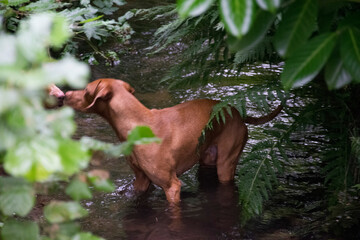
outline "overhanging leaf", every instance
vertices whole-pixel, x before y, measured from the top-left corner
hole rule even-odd
[[[336,33],[327,33],[316,37],[305,44],[300,48],[285,62],[285,66],[283,72],[281,76],[281,80],[283,84],[286,89],[300,87],[311,81],[318,73],[322,68],[331,54],[336,42]]]
[[[34,191],[32,187],[29,183],[24,180],[20,178],[6,177],[0,177],[0,209],[3,214],[10,216],[16,214],[20,216],[25,216],[29,213],[32,208],[34,204],[35,196]]]
[[[155,142],[159,143],[160,141],[160,139],[156,137],[155,136],[151,129],[147,126],[136,126],[129,134],[127,140],[130,144],[134,144],[138,145],[141,144],[145,144]]]
[[[180,17],[184,18],[190,16],[197,16],[203,13],[211,6],[214,1],[215,0],[178,0],[177,3],[177,9],[180,16]]]
[[[343,60],[345,69],[349,72],[355,81],[360,82],[360,30],[356,28],[348,28],[342,33],[341,38],[341,48],[340,48],[342,60]]]
[[[254,24],[255,27],[251,28],[249,32],[240,39],[234,38],[236,37],[229,36],[228,40],[229,46],[232,51],[240,51],[239,55],[240,54],[247,51],[251,49],[261,42],[266,34],[269,28],[273,22],[275,15],[272,14],[264,11],[258,11],[255,17]]]
[[[280,5],[281,0],[256,0],[257,3],[259,7],[265,10],[269,11],[273,13],[275,13],[277,9]]]
[[[254,15],[254,5],[253,0],[220,0],[220,14],[223,22],[227,31],[234,36],[239,38],[248,32],[253,21]]]
[[[339,51],[334,51],[334,52],[327,63],[325,67],[325,80],[330,90],[334,89],[338,89],[346,85],[351,82],[351,76],[344,68],[342,59],[341,59]]]
[[[284,57],[288,57],[289,56],[310,37],[311,33],[315,30],[316,26],[317,8],[317,1],[311,0],[303,0],[299,1],[295,1],[284,14],[282,18],[284,20],[280,22],[279,27],[275,35],[274,43],[277,50],[280,55]]]

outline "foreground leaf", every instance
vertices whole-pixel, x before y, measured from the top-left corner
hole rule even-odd
[[[88,185],[84,182],[83,182],[78,179],[74,179],[69,185],[66,189],[66,194],[68,195],[74,200],[78,201],[86,199],[90,199],[92,198],[92,194],[90,190]]]
[[[39,240],[40,238],[40,231],[38,225],[34,222],[24,222],[12,220],[10,221],[5,222],[3,229],[2,227],[1,235],[3,240]]]
[[[44,208],[44,215],[47,220],[51,223],[60,223],[75,220],[88,215],[88,214],[87,210],[82,207],[78,202],[70,202],[56,201],[52,201],[51,203]]]
[[[290,58],[285,62],[285,66],[281,78],[283,85],[286,89],[301,87],[309,82],[317,75],[324,65],[332,52],[336,42],[336,33],[330,34],[323,34],[311,40],[296,51],[291,58]]]
[[[317,1],[311,0],[301,0],[299,1],[295,1],[284,14],[278,28],[277,32],[276,32],[274,41],[275,47],[280,55],[284,57],[288,57],[289,56],[310,37],[311,33],[315,30],[316,26],[317,8]]]
[[[0,209],[3,214],[10,216],[16,214],[20,216],[26,216],[30,212],[34,205],[35,200],[35,196],[34,191],[31,184],[20,178],[6,177],[0,177]]]
[[[177,9],[180,16],[180,17],[184,18],[190,16],[197,16],[203,13],[211,6],[214,1],[215,0],[178,0],[177,3]]]
[[[260,7],[265,10],[269,11],[273,13],[275,13],[277,9],[280,5],[281,0],[256,0],[257,3],[259,7]]]
[[[80,233],[75,235],[72,239],[75,240],[104,240],[103,238],[99,237],[87,232],[86,233],[84,232],[85,233]]]
[[[254,4],[252,0],[220,0],[220,14],[223,22],[227,31],[234,36],[239,38],[248,32],[253,21],[254,13]]]
[[[349,72],[355,81],[360,82],[360,30],[355,28],[348,28],[341,36],[341,56],[344,63],[344,65],[345,69]]]
[[[25,178],[30,181],[41,181],[45,180],[53,173],[59,171],[63,169],[60,158],[56,150],[58,146],[56,141],[52,139],[34,139],[28,142],[23,142],[8,151],[4,159],[4,167],[7,172],[14,176],[20,176]]]
[[[343,62],[340,56],[339,51],[335,51],[335,52],[330,58],[328,62],[325,67],[325,80],[329,90],[338,89],[346,85],[351,82],[351,75],[345,70]]]
[[[262,11],[258,11],[258,12],[255,17],[254,24],[257,27],[252,27],[249,32],[240,39],[234,38],[236,37],[229,36],[228,41],[231,51],[240,51],[239,54],[240,54],[249,50],[257,46],[264,38],[275,17],[276,16],[268,12]]]

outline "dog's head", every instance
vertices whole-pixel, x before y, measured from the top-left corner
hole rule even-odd
[[[113,98],[114,92],[118,92],[124,90],[131,93],[134,93],[134,89],[127,83],[123,81],[114,79],[99,79],[92,82],[88,84],[84,90],[70,91],[66,92],[65,97],[65,104],[79,111],[86,112],[92,112],[99,113],[105,110],[109,101]]]

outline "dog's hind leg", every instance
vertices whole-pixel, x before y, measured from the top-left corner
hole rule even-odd
[[[167,186],[163,187],[164,191],[165,191],[166,197],[169,203],[176,204],[177,204],[181,201],[180,200],[181,182],[180,181],[177,177],[175,173],[171,178],[171,180],[169,186]]]
[[[246,125],[242,122],[237,122],[233,121],[230,123],[228,123],[221,133],[221,134],[218,138],[218,150],[217,167],[217,171],[218,177],[220,182],[224,183],[229,182],[234,180],[235,172],[238,161],[241,154],[244,148],[248,138],[248,133]]]

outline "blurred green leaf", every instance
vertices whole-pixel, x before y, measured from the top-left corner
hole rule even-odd
[[[303,44],[304,44],[311,34],[316,28],[317,7],[317,1],[309,0],[303,0],[299,1],[295,1],[284,14],[278,28],[277,32],[276,32],[274,41],[275,47],[280,55],[284,57],[287,57],[291,56],[293,52]]]
[[[19,178],[7,177],[0,177],[0,209],[3,214],[10,216],[16,214],[20,216],[26,216],[31,210],[34,205],[35,200],[35,196],[34,191],[31,184],[30,184],[23,179]]]
[[[16,40],[15,36],[2,34],[0,37],[0,46],[7,46],[2,48],[0,52],[0,66],[10,66],[16,63],[17,56],[16,49]],[[1,78],[1,67],[0,69],[0,80]]]
[[[344,64],[345,69],[348,71],[356,82],[360,82],[360,30],[356,28],[347,28],[341,35],[340,48],[342,60]]]
[[[350,74],[345,70],[343,66],[344,66],[342,59],[341,59],[339,51],[334,51],[334,52],[327,63],[325,67],[325,80],[329,89],[332,90],[341,88],[351,82],[352,79]]]
[[[38,226],[35,222],[23,221],[10,220],[5,222],[4,226],[1,231],[1,235],[3,240],[40,240],[40,231]]]
[[[70,86],[74,88],[80,88],[86,85],[89,74],[89,68],[87,64],[78,61],[74,58],[70,56],[67,56],[62,59],[58,61],[54,62],[46,63],[43,65],[43,69],[45,76],[43,77],[51,83],[66,83]]]
[[[223,22],[227,31],[234,36],[240,38],[249,31],[253,21],[255,10],[255,6],[253,0],[220,0],[220,14]]]
[[[145,126],[138,126],[133,129],[132,129],[128,135],[127,141],[132,144],[138,145],[143,144],[151,143],[155,142],[156,143],[160,143],[161,141],[160,139],[156,137],[150,128],[151,127]]]
[[[20,176],[25,178],[30,181],[42,181],[47,179],[54,172],[62,170],[61,160],[56,151],[58,145],[55,139],[37,139],[35,138],[30,141],[22,142],[7,152],[4,159],[4,167],[7,172],[14,176]]]
[[[1,0],[0,3],[2,3],[8,6],[16,6],[20,5],[24,3],[30,2],[30,0]]]
[[[67,21],[65,17],[59,15],[55,15],[55,17],[53,17],[53,21],[51,30],[50,39],[50,45],[54,47],[59,48],[70,38],[71,34],[69,27],[69,23]]]
[[[88,179],[92,186],[97,190],[107,192],[112,192],[115,190],[115,186],[114,185],[109,179],[109,174],[107,171],[103,170],[93,170],[88,173]]]
[[[337,37],[335,33],[327,33],[318,36],[305,44],[294,53],[285,63],[284,69],[281,75],[281,79],[283,86],[287,89],[293,88],[300,87],[311,81],[315,77],[325,64],[331,54],[336,42],[336,37]]]
[[[251,28],[249,32],[240,39],[230,36],[228,38],[228,43],[231,50],[232,51],[240,51],[239,55],[240,54],[249,50],[253,48],[262,41],[267,33],[268,30],[276,16],[272,14],[264,11],[258,11],[255,17],[254,24],[255,27]]]
[[[51,223],[60,223],[78,219],[79,218],[87,216],[88,214],[87,210],[82,207],[78,202],[74,202],[52,201],[51,203],[44,208],[44,215],[47,220]]]
[[[177,9],[180,16],[181,17],[183,18],[191,16],[197,16],[203,13],[213,4],[214,0],[177,0]]]
[[[257,3],[259,7],[267,11],[269,11],[273,13],[275,13],[278,7],[280,6],[281,0],[256,0]]]
[[[103,238],[99,237],[87,232],[83,232],[83,233],[76,234],[72,239],[73,240],[104,240]]]
[[[61,162],[63,169],[63,173],[68,174],[69,176],[73,174],[86,167],[87,167],[89,161],[91,156],[89,151],[87,150],[89,149],[84,148],[82,144],[76,141],[69,139],[59,140],[58,153],[61,158]]]
[[[83,182],[78,179],[73,179],[75,180],[72,180],[66,189],[66,194],[70,196],[73,200],[79,201],[85,199],[90,199],[92,198],[92,194],[90,190],[88,185],[84,182]]]

